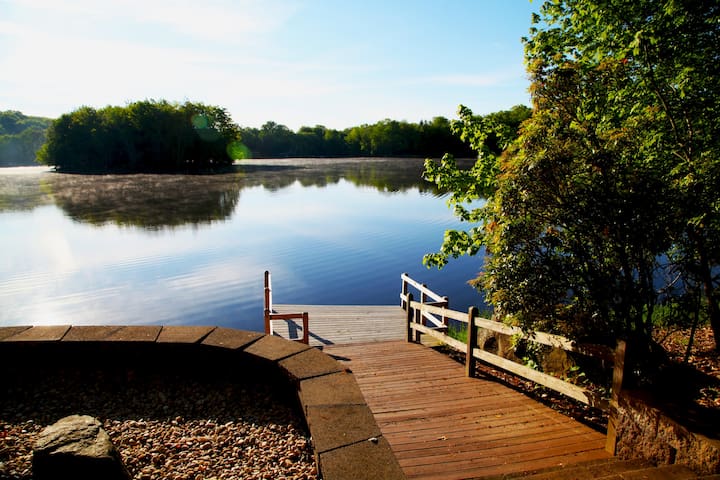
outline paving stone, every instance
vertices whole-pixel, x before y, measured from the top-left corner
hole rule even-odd
[[[232,350],[240,349],[262,337],[264,335],[257,332],[253,332],[222,327],[218,327],[209,334],[201,343],[204,345],[220,347]]]
[[[268,335],[265,336],[245,349],[245,352],[270,361],[276,361],[312,348],[312,347],[301,343],[283,339],[279,337]]]
[[[579,465],[582,467],[586,468],[591,478],[607,476],[614,474],[618,474],[634,470],[639,470],[651,467],[654,465],[650,462],[643,459],[633,459],[620,461],[617,457],[613,457],[604,463],[600,463],[589,465]]]
[[[644,480],[648,479],[659,480],[694,480],[699,478],[692,470],[684,466],[675,464],[676,465],[670,465],[660,466],[643,470],[635,471],[624,473],[622,475],[623,480]]]
[[[63,338],[63,342],[74,341],[104,341],[124,327],[120,326],[73,326]]]
[[[369,408],[364,405],[333,405],[310,407],[306,410],[306,418],[316,451],[320,453],[369,439],[379,437],[381,433]]]
[[[361,391],[353,375],[344,371],[341,372],[308,379],[301,382],[299,386],[299,394],[301,403],[304,409],[315,406],[323,405],[354,404],[358,405],[366,403]]]
[[[11,327],[0,327],[0,341],[18,334],[19,333],[32,327],[29,326],[13,326]]]
[[[301,380],[313,377],[339,372],[344,370],[341,364],[326,354],[314,348],[307,350],[280,361],[279,364],[294,380]]]
[[[52,326],[33,326],[3,340],[6,341],[29,341],[33,342],[50,341],[60,341],[70,328],[68,325],[54,325]]]
[[[157,339],[157,343],[182,343],[186,344],[191,343],[198,343],[202,340],[216,328],[211,326],[163,326],[161,331]]]
[[[162,327],[160,326],[124,326],[114,332],[105,339],[106,341],[129,342],[154,342],[157,338]]]
[[[378,437],[376,442],[367,440],[341,448],[320,454],[319,458],[320,470],[324,478],[328,480],[374,480],[378,479],[389,480],[400,480],[406,478],[399,465],[386,440],[382,437]]]

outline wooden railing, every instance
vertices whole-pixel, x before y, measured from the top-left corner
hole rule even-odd
[[[278,313],[273,310],[272,296],[271,275],[269,271],[265,271],[264,276],[264,312],[265,334],[270,335],[274,334],[272,327],[272,320],[287,320],[302,319],[302,337],[291,340],[299,341],[305,344],[309,344],[309,317],[308,312],[290,313]]]
[[[410,287],[414,288],[419,294],[420,301],[423,305],[432,306],[445,309],[449,309],[449,300],[447,296],[440,296],[428,288],[425,284],[421,284],[410,277],[406,272],[401,275],[402,284],[401,289],[401,306],[407,313],[407,300]],[[422,311],[421,323],[426,326],[429,322],[433,330],[446,333],[448,329],[448,317],[443,315],[437,316],[428,311]]]
[[[419,341],[421,333],[433,337],[452,348],[466,354],[466,374],[473,377],[477,359],[506,371],[544,386],[576,400],[609,413],[608,442],[607,451],[614,451],[615,441],[615,415],[618,397],[624,372],[625,342],[619,341],[616,350],[602,345],[580,344],[561,336],[542,332],[525,332],[521,329],[481,317],[476,307],[469,308],[467,313],[449,309],[447,297],[442,297],[411,278],[406,274],[402,274],[401,305],[407,316],[407,341]],[[478,329],[483,329],[510,336],[519,336],[529,341],[597,359],[606,367],[614,366],[611,395],[610,399],[590,389],[579,386],[499,356],[477,347]],[[447,334],[448,319],[467,324],[467,342],[463,343]],[[421,301],[416,301],[410,287],[415,289]]]

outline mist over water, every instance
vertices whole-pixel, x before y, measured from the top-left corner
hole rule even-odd
[[[401,159],[361,159],[333,160],[294,159],[245,161],[235,172],[221,175],[194,176],[174,175],[70,175],[53,173],[41,168],[0,170],[0,325],[95,324],[148,324],[215,325],[262,331],[263,271],[273,272],[274,302],[324,304],[399,304],[400,274],[406,272],[442,295],[450,296],[451,307],[462,311],[483,301],[477,292],[465,283],[479,271],[482,258],[461,258],[439,271],[422,266],[422,255],[439,249],[445,229],[466,227],[453,218],[443,195],[421,180],[422,160]]]

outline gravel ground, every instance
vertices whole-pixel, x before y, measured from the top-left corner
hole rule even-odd
[[[42,428],[69,414],[88,414],[99,419],[120,452],[129,471],[135,480],[313,479],[317,476],[310,439],[293,401],[285,402],[281,393],[263,384],[239,384],[220,380],[206,381],[193,378],[150,375],[139,378],[131,372],[63,372],[32,380],[22,375],[3,379],[4,392],[0,394],[0,479],[31,480],[32,446]]]

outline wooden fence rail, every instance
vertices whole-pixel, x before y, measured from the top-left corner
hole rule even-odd
[[[438,303],[447,302],[447,298],[429,290],[426,286],[411,279],[407,274],[402,274],[401,305],[406,312],[408,321],[408,341],[418,340],[421,333],[435,338],[454,349],[466,353],[466,371],[469,376],[473,375],[476,360],[480,360],[563,394],[581,402],[608,412],[611,406],[609,399],[590,389],[579,386],[504,358],[479,348],[477,344],[478,329],[484,329],[510,336],[519,336],[529,341],[598,359],[605,366],[613,365],[622,368],[625,349],[613,349],[602,345],[580,344],[561,336],[542,332],[525,332],[519,328],[480,317],[476,307],[470,308],[468,312],[458,312]],[[447,335],[447,319],[468,324],[467,342],[462,342]],[[418,291],[421,301],[415,301],[409,286]],[[422,301],[429,298],[435,302]]]

